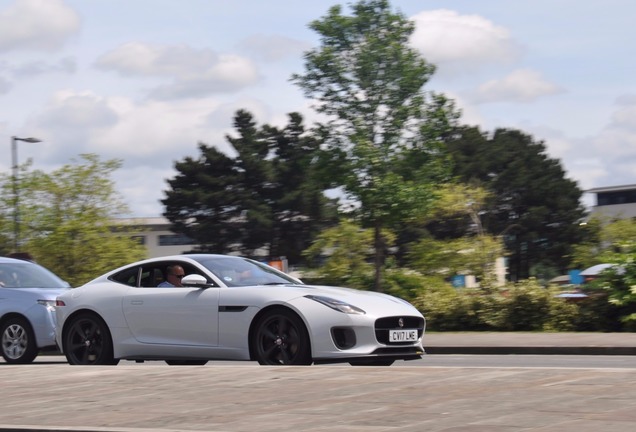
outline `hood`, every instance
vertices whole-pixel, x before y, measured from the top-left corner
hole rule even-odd
[[[307,295],[323,296],[333,298],[363,309],[368,312],[377,310],[394,311],[397,313],[411,313],[419,316],[420,312],[416,308],[406,301],[390,295],[382,293],[339,287],[316,285],[285,285],[279,287],[282,289],[276,294],[280,298],[286,298],[289,300]],[[267,289],[271,291],[272,287],[268,285]]]
[[[46,300],[55,300],[57,296],[62,294],[72,289],[70,288],[7,288],[10,290],[14,290],[22,293],[26,295],[30,295],[39,299]]]

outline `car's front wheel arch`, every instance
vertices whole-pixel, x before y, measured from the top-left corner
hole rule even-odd
[[[114,365],[118,364],[119,360],[114,358],[113,352],[114,348],[111,334],[107,324],[96,312],[89,310],[79,310],[65,320],[62,330],[62,349],[70,365],[86,364],[103,365]]]
[[[312,345],[307,325],[301,316],[295,311],[288,307],[280,305],[273,305],[259,311],[254,317],[251,323],[248,336],[250,359],[257,361],[261,364],[279,364],[264,361],[262,353],[262,345],[259,349],[259,339],[262,339],[263,334],[262,329],[263,325],[275,325],[276,320],[283,320],[294,327],[294,331],[300,339],[299,347],[294,356],[293,362],[288,364],[309,365],[312,363]]]

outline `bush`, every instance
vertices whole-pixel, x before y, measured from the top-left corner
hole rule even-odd
[[[444,281],[442,277],[425,276],[418,272],[408,269],[402,268],[388,269],[384,275],[385,293],[404,299],[411,302],[419,296],[428,291],[440,289],[448,287],[448,283]]]
[[[543,288],[534,278],[496,290],[464,289],[457,290],[449,286],[425,291],[412,302],[427,317],[427,329],[437,331],[575,331],[579,307],[555,296],[556,290]]]

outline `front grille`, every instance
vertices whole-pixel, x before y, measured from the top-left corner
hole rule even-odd
[[[418,338],[422,336],[424,328],[424,319],[420,317],[406,316],[394,316],[392,317],[387,317],[376,320],[375,325],[375,334],[378,342],[388,345],[409,345],[414,342],[389,342],[389,330],[396,329],[418,329]],[[398,325],[401,318],[403,321],[403,326]]]

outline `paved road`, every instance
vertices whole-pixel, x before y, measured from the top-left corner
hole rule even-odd
[[[290,367],[263,367],[251,364],[226,365],[215,367],[145,367],[124,362],[115,367],[72,367],[62,363],[16,366],[0,363],[0,430],[144,431],[281,432],[363,431],[368,432],[420,431],[471,432],[518,432],[523,431],[552,432],[632,432],[636,430],[636,356],[633,368],[455,367],[434,366],[368,367],[332,366]],[[525,334],[429,334],[426,347],[522,347],[547,348],[634,348],[635,334]]]
[[[39,430],[110,431],[158,431],[275,432],[363,431],[367,432],[420,431],[514,432],[525,431],[584,432],[588,431],[629,432],[636,430],[636,369],[466,368],[424,367],[352,367],[348,366],[266,367],[251,365],[208,367],[144,367],[121,365],[114,367],[72,367],[67,365],[15,366],[3,364],[0,368],[0,430],[27,428]]]

